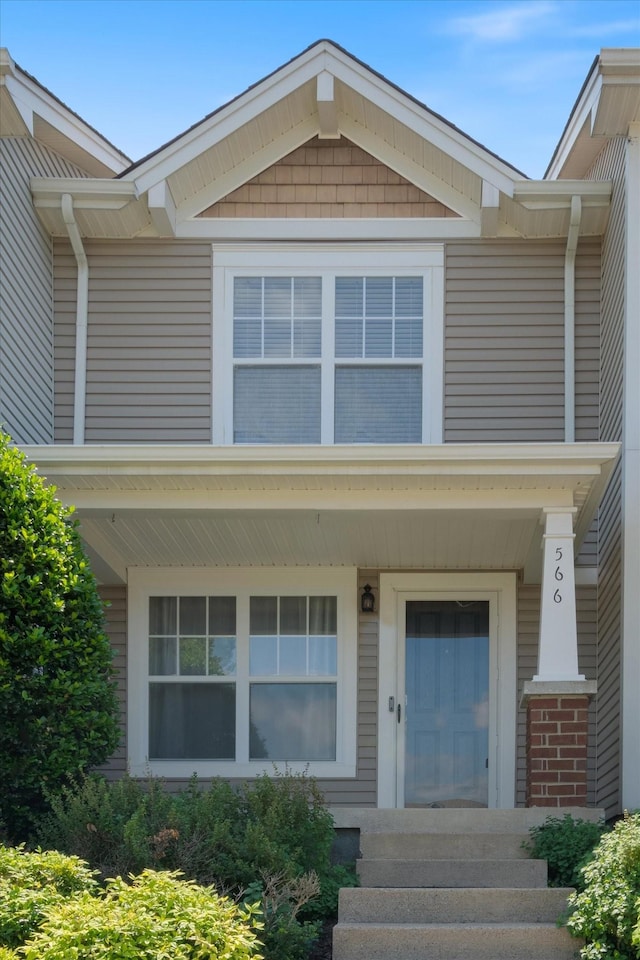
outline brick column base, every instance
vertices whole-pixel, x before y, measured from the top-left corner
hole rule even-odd
[[[595,683],[587,681],[554,682],[550,681],[533,681],[525,684],[524,695],[527,712],[526,770],[526,806],[558,808],[587,806],[587,787],[588,707],[590,698],[595,692]]]

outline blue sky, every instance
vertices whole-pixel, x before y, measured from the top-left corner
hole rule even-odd
[[[0,40],[19,64],[134,160],[152,151],[322,37],[332,39],[531,177],[541,178],[593,60],[601,47],[640,46],[640,0],[331,0],[38,0],[0,0]]]

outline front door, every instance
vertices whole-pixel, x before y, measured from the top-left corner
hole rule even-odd
[[[488,806],[489,652],[489,602],[485,600],[461,600],[406,600],[405,607],[404,802],[406,807],[465,805]]]
[[[482,805],[492,807],[512,808],[515,804],[517,691],[516,674],[516,576],[508,572],[398,572],[380,573],[377,753],[378,807]]]

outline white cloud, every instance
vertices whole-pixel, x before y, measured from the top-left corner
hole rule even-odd
[[[471,16],[453,18],[449,23],[449,28],[452,32],[465,35],[479,41],[504,42],[524,38],[535,24],[547,21],[557,10],[556,4],[542,0],[531,1],[514,5],[502,5],[483,13]]]

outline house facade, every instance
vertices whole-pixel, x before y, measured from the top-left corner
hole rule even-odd
[[[604,50],[595,61],[544,179],[534,182],[333,43],[321,41],[157,151],[133,164],[12,61],[6,50],[0,59],[3,290],[0,368],[0,421],[65,501],[74,505],[104,600],[119,673],[124,739],[107,775],[156,773],[177,786],[192,776],[242,779],[283,767],[316,775],[333,808],[475,805],[495,807],[599,805],[611,814],[640,805],[640,647],[639,262],[640,246],[640,56],[636,50]]]

